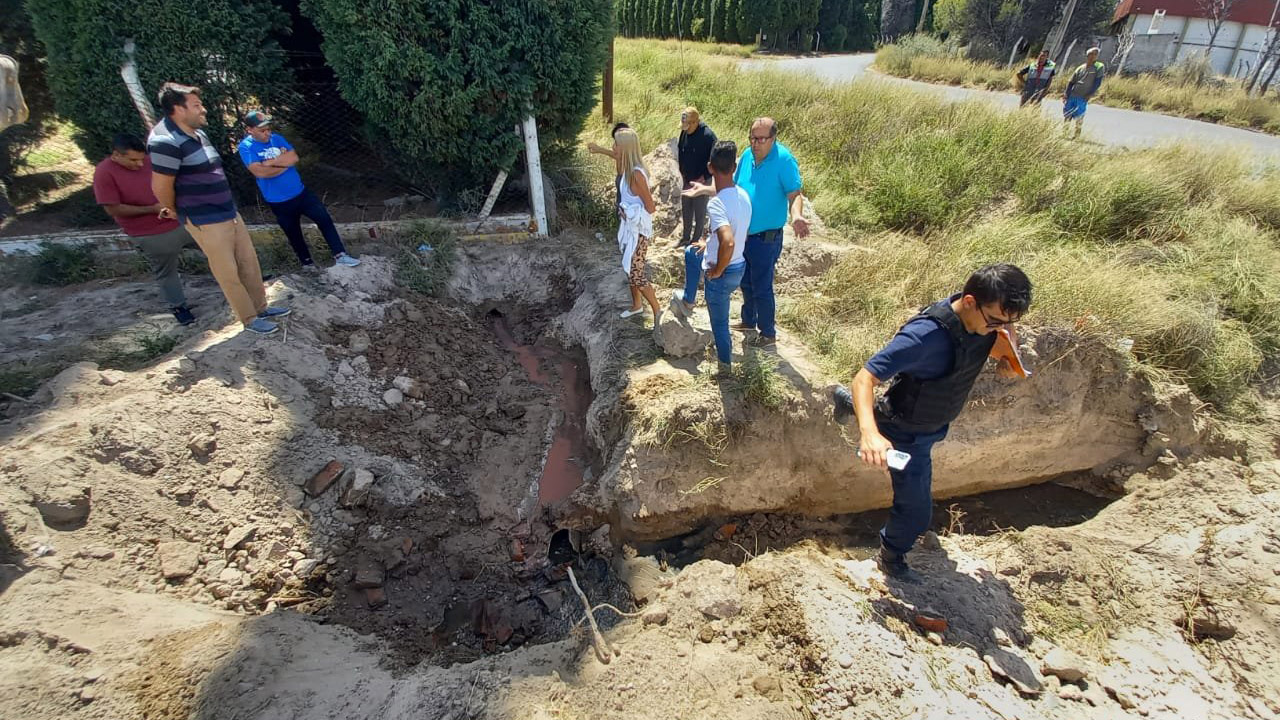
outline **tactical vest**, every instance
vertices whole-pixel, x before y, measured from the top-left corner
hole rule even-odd
[[[959,295],[922,309],[911,321],[924,318],[936,323],[948,332],[955,353],[953,366],[949,374],[930,380],[920,380],[906,374],[896,374],[876,406],[877,414],[897,428],[907,432],[920,433],[936,432],[954,420],[963,410],[976,379],[983,368],[996,340],[995,332],[984,335],[970,334],[949,304]]]
[[[1026,81],[1029,85],[1032,81],[1041,82],[1048,81],[1055,69],[1055,63],[1051,60],[1047,60],[1045,66],[1037,73],[1037,63],[1035,60],[1028,65]]]

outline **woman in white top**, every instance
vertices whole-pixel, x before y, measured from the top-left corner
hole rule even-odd
[[[656,208],[649,186],[647,169],[642,158],[638,137],[631,128],[619,128],[614,134],[614,148],[608,154],[614,158],[618,176],[619,203],[618,208],[620,222],[618,232],[619,249],[622,253],[622,268],[628,275],[632,299],[630,310],[620,313],[624,319],[643,313],[642,300],[648,302],[654,315],[655,328],[660,317],[661,310],[655,293],[645,274],[646,252],[653,233],[652,214]]]

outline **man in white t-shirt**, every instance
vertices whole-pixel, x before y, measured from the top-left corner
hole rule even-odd
[[[743,256],[752,210],[748,193],[734,183],[738,147],[731,141],[719,141],[713,147],[708,165],[717,195],[708,203],[709,235],[688,247],[685,252],[686,280],[684,290],[673,294],[670,305],[677,314],[687,316],[694,306],[699,281],[705,272],[705,294],[717,355],[721,369],[727,369],[731,361],[731,336],[729,326],[730,296],[741,284],[746,267]]]

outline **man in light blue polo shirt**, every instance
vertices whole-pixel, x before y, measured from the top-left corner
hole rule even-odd
[[[315,269],[315,265],[301,229],[301,217],[306,216],[316,223],[331,251],[337,264],[352,267],[360,264],[358,260],[348,255],[332,219],[322,201],[304,186],[296,167],[298,156],[292,145],[281,135],[272,131],[270,116],[260,111],[251,111],[244,116],[246,136],[239,144],[238,149],[243,163],[255,178],[265,200],[270,207],[304,269]]]
[[[741,322],[732,326],[737,329],[758,331],[758,335],[751,344],[762,348],[776,344],[774,281],[775,267],[781,253],[783,241],[783,229],[789,218],[797,238],[808,237],[809,227],[803,216],[802,181],[797,162],[790,150],[776,140],[777,124],[771,117],[761,117],[754,121],[750,130],[750,152],[744,152],[738,164],[734,182],[749,194],[752,206],[751,219],[745,246],[746,269],[741,285],[743,301]],[[714,194],[712,187],[695,184],[686,194]]]

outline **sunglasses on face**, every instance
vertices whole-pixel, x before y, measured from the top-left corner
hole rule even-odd
[[[1012,319],[1003,319],[999,318],[993,319],[987,315],[980,305],[978,307],[979,311],[983,318],[988,329],[995,329],[1013,324],[1016,321]]]

